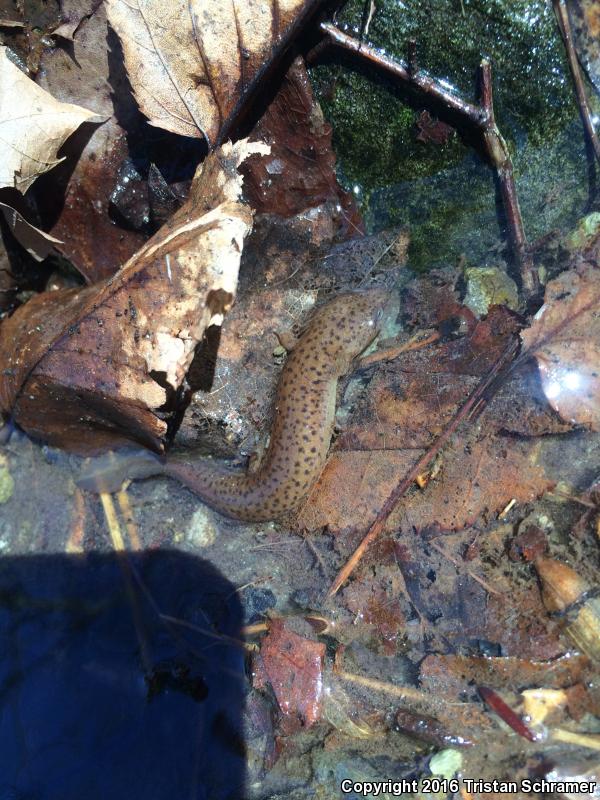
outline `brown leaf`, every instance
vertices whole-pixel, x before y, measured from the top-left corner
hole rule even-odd
[[[137,102],[151,124],[186,136],[205,137],[211,147],[223,139],[242,103],[270,63],[286,46],[293,32],[318,4],[319,0],[262,0],[223,2],[219,0],[172,0],[166,15],[164,2],[156,0],[133,1],[107,0],[109,21],[121,39],[128,73]]]
[[[452,685],[458,695],[470,684],[486,685],[496,689],[520,690],[526,688],[542,686],[549,688],[565,688],[581,680],[589,668],[589,660],[584,656],[572,654],[550,661],[537,661],[514,657],[492,657],[432,654],[427,656],[421,664],[420,680],[423,687],[436,694],[444,686]]]
[[[338,446],[344,449],[419,448],[429,446],[435,436],[440,434],[460,405],[503,351],[518,329],[518,324],[513,314],[502,307],[494,307],[485,320],[475,322],[468,335],[421,349],[407,352],[378,371],[357,409],[338,442]]]
[[[375,517],[395,486],[448,424],[458,409],[514,337],[519,326],[517,318],[506,308],[492,307],[487,319],[475,323],[467,336],[420,350],[406,352],[377,373],[337,443],[337,447],[299,516],[298,524],[310,530],[325,526],[334,531],[366,527]],[[446,449],[436,467],[437,474],[422,491],[415,490],[402,499],[388,522],[387,528],[419,531],[432,525],[444,530],[458,530],[475,522],[482,513],[496,514],[513,498],[518,502],[532,501],[551,485],[544,472],[535,462],[533,444],[527,442],[494,436],[495,432],[506,427],[502,406],[483,417],[487,436],[482,436],[476,430]]]
[[[61,16],[61,24],[51,32],[53,35],[62,37],[73,41],[76,33],[83,20],[86,20],[95,13],[103,0],[61,0],[60,4]]]
[[[108,118],[104,124],[95,128],[91,135],[83,129],[67,141],[62,151],[67,157],[67,162],[58,166],[51,174],[52,184],[48,186],[43,178],[36,186],[37,203],[48,230],[63,243],[56,246],[60,253],[70,260],[89,283],[95,283],[114,274],[142,245],[148,237],[139,232],[117,225],[111,217],[110,199],[123,163],[129,156],[129,141],[138,135],[135,126],[136,118],[126,104],[129,93],[125,75],[116,75],[109,69],[109,52],[107,48],[108,25],[103,2],[94,12],[91,0],[85,13],[93,12],[75,31],[71,54],[61,47],[44,50],[41,60],[41,69],[36,78],[37,83],[60,101],[93,107]],[[75,2],[69,2],[66,16],[72,20]],[[64,203],[56,204],[57,193],[64,197]],[[127,134],[121,124],[128,128]]]
[[[57,154],[66,139],[85,121],[101,122],[103,118],[94,112],[72,104],[61,103],[39,87],[18,68],[8,57],[6,47],[0,47],[0,123],[2,127],[2,138],[0,142],[0,187],[13,187],[24,193],[39,175],[53,168],[62,160]]]
[[[600,429],[600,270],[590,264],[584,264],[578,268],[563,273],[547,285],[544,304],[535,317],[530,328],[520,334],[527,352],[536,358],[539,368],[546,397],[554,409],[568,422],[586,425],[595,431]]]
[[[600,10],[597,0],[570,0],[567,6],[573,30],[575,45],[578,57],[588,74],[596,89],[600,93]]]
[[[270,159],[250,158],[243,167],[246,195],[257,213],[276,213],[286,218],[326,202],[342,207],[342,218],[340,222],[353,237],[365,229],[351,194],[343,190],[338,183],[335,170],[336,158],[332,146],[332,128],[325,121],[320,107],[314,96],[303,59],[298,56],[289,69],[275,98],[255,127],[249,139],[267,142],[271,147]]]
[[[39,294],[2,323],[0,361],[4,366],[0,384],[0,408],[12,416],[26,431],[53,444],[88,453],[132,439],[161,451],[167,427],[163,411],[182,383],[198,343],[211,319],[219,321],[233,300],[243,242],[253,220],[249,207],[239,201],[242,179],[236,168],[248,154],[267,146],[242,142],[227,144],[207,158],[196,175],[188,203],[112,278],[92,287]]]
[[[519,503],[532,501],[552,485],[532,458],[534,452],[531,443],[509,440],[505,442],[498,436],[463,443],[459,451],[453,447],[443,457],[441,471],[422,491],[415,489],[401,500],[387,523],[387,530],[419,531],[434,525],[444,531],[458,530],[474,523],[484,511],[491,515],[499,511],[513,498]],[[299,515],[298,526],[311,531],[326,526],[333,531],[364,528],[373,520],[392,489],[420,456],[418,449],[374,452],[337,452],[330,458],[320,478]]]
[[[431,116],[428,111],[425,110],[420,112],[416,122],[417,133],[416,140],[426,144],[431,143],[440,146],[446,144],[455,133],[455,129],[446,123]]]
[[[308,728],[321,718],[323,682],[322,675],[325,652],[325,645],[303,637],[288,628],[284,620],[275,618],[270,624],[269,633],[262,642],[260,654],[265,672],[276,696],[279,707],[285,715],[297,717]]]

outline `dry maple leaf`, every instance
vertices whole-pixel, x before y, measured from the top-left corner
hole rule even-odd
[[[171,219],[115,276],[91,287],[44,293],[35,297],[2,323],[0,342],[0,410],[12,414],[16,422],[29,433],[57,445],[87,454],[134,439],[156,450],[162,450],[167,427],[165,410],[183,381],[197,345],[210,321],[218,322],[233,300],[244,239],[252,225],[252,210],[240,200],[242,180],[237,167],[250,153],[268,152],[268,146],[241,140],[234,145],[228,144],[209,155],[196,174],[187,203]]]
[[[284,49],[296,29],[321,0],[172,0],[166,10],[164,0],[108,0],[107,7],[110,23],[121,39],[128,74],[138,105],[151,124],[182,135],[206,138],[211,147],[223,139],[233,118],[265,70]]]
[[[547,285],[544,304],[535,317],[530,328],[522,332],[521,337],[527,352],[536,358],[540,371],[544,392],[551,406],[567,421],[586,425],[595,430],[600,430],[600,269],[586,263],[577,268],[563,273]]]
[[[0,187],[14,187],[24,193],[39,175],[51,169],[63,160],[57,156],[58,151],[68,137],[85,121],[102,122],[105,118],[77,105],[59,102],[29,79],[8,57],[6,47],[0,47]]]

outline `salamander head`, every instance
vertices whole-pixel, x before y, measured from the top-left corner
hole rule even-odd
[[[322,341],[335,365],[337,374],[341,375],[348,371],[352,362],[378,335],[385,308],[391,296],[388,289],[370,289],[362,291],[351,292],[338,295],[316,311],[310,323],[311,330],[315,327],[321,328]]]

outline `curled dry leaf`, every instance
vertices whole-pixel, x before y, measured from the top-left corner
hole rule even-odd
[[[246,98],[266,69],[287,45],[293,32],[318,4],[320,0],[233,0],[227,3],[220,0],[172,0],[166,14],[163,0],[107,0],[109,21],[121,39],[127,69],[137,102],[151,124],[182,135],[206,138],[211,147],[223,139]]]
[[[244,239],[252,225],[251,208],[239,201],[242,179],[236,168],[249,153],[268,152],[267,146],[242,142],[227,144],[209,156],[196,174],[188,202],[115,276],[91,287],[39,294],[1,325],[0,360],[4,368],[0,380],[0,409],[12,416],[26,431],[53,444],[86,454],[133,440],[159,451],[163,448],[167,425],[164,411],[184,379],[196,346],[209,322],[225,312],[233,300]]]
[[[540,371],[544,392],[549,402],[562,418],[570,422],[586,425],[595,430],[600,429],[600,269],[586,263],[580,267],[565,272],[547,285],[544,304],[536,315],[530,328],[522,332],[521,336],[527,352],[536,358]]]
[[[54,250],[54,246],[58,244],[62,244],[61,240],[56,238],[34,226],[28,222],[12,207],[4,203],[0,202],[0,210],[12,232],[15,237],[24,248],[38,261],[42,261]]]
[[[57,156],[58,151],[69,136],[85,121],[101,122],[104,118],[80,106],[59,102],[29,79],[8,57],[6,47],[0,47],[0,187],[14,187],[24,193],[39,175],[51,169],[63,160]]]

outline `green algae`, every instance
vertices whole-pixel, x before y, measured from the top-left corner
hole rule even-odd
[[[404,58],[407,40],[417,39],[419,67],[454,86],[467,101],[476,101],[475,77],[482,57],[490,57],[493,68],[494,102],[497,122],[511,152],[525,228],[530,242],[556,228],[567,231],[584,212],[588,198],[588,159],[562,43],[550,5],[543,0],[431,0],[427,2],[379,0],[367,39],[393,57]],[[396,225],[408,225],[412,234],[408,266],[419,271],[464,258],[481,266],[499,264],[499,253],[509,260],[493,174],[480,155],[455,135],[443,146],[416,141],[418,106],[410,107],[405,96],[379,75],[352,66],[350,59],[314,68],[312,74],[317,94],[334,131],[334,146],[338,155],[340,180],[356,195],[370,231]],[[352,0],[338,17],[338,24],[358,36],[364,1]]]

